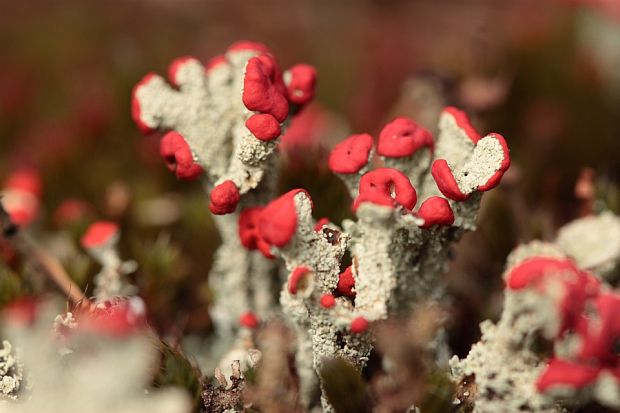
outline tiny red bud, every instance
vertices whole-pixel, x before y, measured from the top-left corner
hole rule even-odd
[[[209,208],[213,214],[219,215],[228,214],[234,212],[240,199],[240,194],[238,189],[232,180],[228,180],[216,186],[211,192]]]
[[[108,221],[98,221],[90,225],[81,239],[81,245],[85,248],[93,248],[100,247],[107,244],[115,239],[119,232],[119,228],[116,223]]]
[[[353,289],[355,285],[355,281],[353,277],[352,270],[352,266],[348,266],[339,276],[336,291],[342,295],[350,297],[354,297],[356,295]]]
[[[361,316],[359,316],[354,319],[353,320],[350,325],[350,329],[351,333],[356,334],[360,334],[364,332],[368,329],[369,323],[367,319]]]
[[[241,315],[239,319],[239,324],[244,327],[251,329],[255,329],[259,324],[259,321],[256,315],[252,312],[246,312]]]
[[[334,307],[336,303],[335,298],[332,294],[325,294],[321,297],[320,301],[320,305],[325,308],[328,309]]]
[[[298,266],[300,267],[295,268],[289,277],[288,288],[289,293],[293,295],[297,294],[300,284],[304,278],[308,276],[311,271],[308,267],[302,266]]]

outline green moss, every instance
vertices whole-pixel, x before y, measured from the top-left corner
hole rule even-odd
[[[169,385],[177,386],[188,391],[192,400],[193,412],[200,412],[202,404],[201,397],[201,387],[200,382],[201,372],[194,362],[190,361],[182,351],[174,348],[169,344],[162,340],[156,343],[161,355],[160,367],[153,380],[153,386],[158,387]]]

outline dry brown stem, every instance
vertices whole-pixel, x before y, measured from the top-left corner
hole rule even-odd
[[[0,203],[0,222],[1,236],[23,257],[31,263],[42,273],[58,285],[61,289],[73,303],[80,306],[89,304],[90,302],[86,297],[81,290],[71,279],[57,259],[47,251],[38,245],[24,233],[11,220],[10,216]]]

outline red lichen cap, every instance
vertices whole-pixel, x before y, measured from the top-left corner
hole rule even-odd
[[[134,296],[126,298],[120,298],[112,299],[112,305],[103,310],[103,320],[108,327],[107,331],[111,333],[122,334],[131,334],[140,331],[147,327],[146,307],[143,300],[139,297]]]
[[[408,210],[412,210],[416,203],[417,199],[417,194],[406,175],[399,171],[391,168],[379,168],[363,175],[360,181],[359,188],[359,194],[354,203],[353,210],[356,211],[360,204],[364,202],[370,202],[375,204],[393,207],[399,205]]]
[[[471,124],[471,122],[469,118],[465,112],[457,108],[453,107],[447,107],[443,110],[442,115],[448,115],[452,117],[459,128],[463,130],[470,140],[475,144],[481,139],[481,136]]]
[[[191,149],[181,134],[175,131],[170,131],[160,140],[160,154],[166,163],[169,170],[175,173],[178,179],[189,181],[196,179],[205,171],[199,164],[195,162]]]
[[[144,76],[134,87],[132,91],[131,108],[131,112],[132,118],[134,122],[137,126],[140,132],[144,134],[148,134],[154,132],[156,129],[149,126],[142,120],[141,113],[140,103],[137,97],[137,93],[139,89],[147,85],[156,75],[151,72]]]
[[[213,214],[220,215],[228,214],[234,212],[240,200],[240,194],[238,189],[232,180],[227,180],[217,186],[211,191],[209,209]]]
[[[472,194],[466,194],[461,191],[449,165],[445,159],[438,159],[433,162],[431,169],[431,173],[441,193],[450,199],[457,201],[466,201]]]
[[[348,266],[339,276],[338,281],[336,289],[336,292],[344,296],[355,297],[356,293],[352,290],[355,286],[355,281],[352,272],[352,266]]]
[[[285,246],[292,238],[296,230],[297,224],[297,215],[294,198],[298,193],[303,192],[309,199],[309,195],[303,189],[295,189],[290,191],[269,203],[263,210],[260,215],[258,221],[258,228],[260,236],[269,244],[279,247]]]
[[[323,294],[320,299],[320,305],[324,308],[329,309],[335,306],[336,302],[335,297],[331,294]]]
[[[325,225],[329,224],[330,221],[329,218],[325,217],[321,218],[315,223],[314,230],[317,232],[321,230]]]
[[[594,319],[584,318],[581,319],[582,323],[576,329],[582,342],[582,346],[578,355],[581,359],[590,361],[597,360],[601,365],[611,368],[620,368],[620,359],[618,357],[615,346],[620,335],[620,304],[620,295],[613,291],[603,291],[597,295],[595,304],[597,315]],[[620,376],[620,369],[617,374]]]
[[[144,330],[147,326],[146,312],[144,303],[142,299],[136,296],[127,298],[115,298],[99,303],[93,310],[89,310],[78,315],[78,322],[79,330],[105,336],[122,338],[132,335]]]
[[[30,168],[21,168],[12,172],[4,182],[4,188],[8,190],[17,190],[27,192],[38,198],[41,198],[42,189],[42,185],[40,176],[37,170]]]
[[[620,335],[620,319],[616,316],[620,311],[620,296],[612,291],[602,291],[596,297],[595,307],[590,310],[596,310],[596,317],[581,315],[578,319],[577,327],[573,329],[579,337],[581,346],[576,355],[572,356],[570,360],[561,360],[553,357],[536,383],[538,390],[543,392],[554,387],[568,387],[579,389],[588,386],[597,380],[602,372],[608,373],[617,380],[620,380],[620,360],[615,350],[615,346]],[[580,311],[584,311],[584,306],[578,305]]]
[[[497,186],[500,182],[502,177],[506,170],[510,167],[511,161],[509,149],[504,137],[501,135],[496,133],[492,133],[486,136],[496,139],[500,145],[502,149],[503,155],[503,159],[498,169],[492,177],[487,180],[487,182],[477,187],[477,191],[487,191]]]
[[[441,117],[448,117],[452,118],[456,125],[469,139],[475,146],[472,155],[473,158],[468,159],[469,167],[475,169],[478,162],[490,161],[487,159],[477,159],[475,157],[486,158],[492,155],[501,155],[501,161],[498,165],[484,165],[485,169],[489,167],[494,168],[494,173],[484,182],[471,182],[465,189],[465,193],[460,187],[454,172],[461,175],[461,177],[467,176],[468,171],[453,171],[451,167],[445,159],[438,159],[434,161],[431,170],[432,175],[440,191],[447,197],[456,201],[464,201],[468,199],[474,191],[486,191],[491,189],[498,185],[504,173],[510,165],[510,156],[508,146],[503,136],[493,133],[481,138],[477,131],[473,128],[468,118],[465,113],[455,108],[450,107],[444,110]],[[502,154],[497,154],[489,153],[488,151],[495,151],[498,147],[488,146],[482,151],[476,151],[475,148],[481,141],[488,142],[489,139],[495,140],[499,146]],[[500,158],[499,156],[492,156],[493,162]]]
[[[360,334],[364,332],[368,329],[369,325],[369,323],[367,319],[361,316],[359,316],[355,318],[351,321],[350,328],[351,333],[356,334]]]
[[[302,282],[306,276],[312,272],[308,267],[304,266],[300,266],[295,268],[289,277],[288,284],[288,290],[291,295],[296,295],[300,286],[300,282]]]
[[[511,269],[506,278],[507,288],[514,290],[519,290],[535,284],[540,284],[547,275],[570,274],[576,276],[580,271],[573,262],[567,259],[563,259],[548,257],[534,257],[526,260]]]
[[[256,243],[256,226],[257,218],[263,208],[261,207],[254,207],[252,208],[247,208],[241,211],[238,222],[238,232],[240,240],[243,246],[248,249],[253,250],[257,248]]]
[[[104,246],[116,240],[119,233],[119,228],[116,223],[108,221],[98,221],[90,225],[81,239],[81,245],[85,248],[96,248]]]
[[[39,174],[36,170],[28,168],[14,170],[4,183],[3,200],[3,205],[14,224],[24,227],[30,224],[38,217],[40,210],[41,180]]]
[[[239,319],[239,324],[244,327],[251,329],[255,329],[259,324],[259,320],[256,315],[252,312],[249,312],[249,311],[242,314]]]
[[[7,211],[10,217],[12,222],[16,225],[20,227],[25,227],[29,225],[36,219],[39,214],[39,205],[37,204],[25,203],[21,206],[9,207],[7,205]]]
[[[289,78],[286,85],[287,89],[289,102],[299,105],[304,105],[311,101],[314,97],[315,91],[317,74],[315,68],[306,64],[298,64],[291,67],[288,71]]]
[[[581,363],[552,358],[541,375],[537,380],[536,387],[538,391],[543,392],[556,386],[569,387],[576,389],[582,388],[594,382],[601,370],[600,366]]]
[[[238,231],[241,243],[246,248],[250,250],[254,250],[258,249],[266,258],[273,259],[274,257],[271,253],[270,246],[259,234],[257,225],[259,217],[263,209],[262,207],[256,207],[252,208],[245,208],[240,214],[238,222]]]
[[[425,200],[421,205],[417,213],[418,216],[424,219],[424,224],[420,225],[421,228],[428,228],[435,225],[444,226],[451,226],[454,222],[455,217],[453,212],[447,199],[437,196],[432,196]]]
[[[359,172],[368,163],[371,150],[373,146],[373,138],[368,134],[356,134],[350,136],[346,139],[336,145],[331,152],[328,163],[330,170],[335,173],[344,174],[353,174]]]
[[[184,65],[190,62],[196,62],[200,63],[198,59],[192,56],[183,56],[173,60],[169,66],[168,71],[168,78],[171,84],[179,88],[180,84],[177,78],[177,74],[179,70]]]
[[[560,283],[564,289],[563,295],[559,297],[558,310],[561,317],[560,334],[571,328],[576,328],[587,300],[597,295],[599,291],[600,281],[594,276],[588,272],[579,270],[571,260],[547,257],[532,257],[513,267],[506,276],[507,289],[520,290],[527,288],[532,288],[538,291],[545,291],[549,282]]]
[[[227,63],[227,58],[223,55],[217,55],[208,60],[205,66],[206,72],[209,72],[218,67],[222,65]]]
[[[21,227],[25,227],[31,224],[39,216],[40,208],[40,203],[36,198],[27,193],[15,191],[17,192],[7,192],[4,194],[3,203],[4,207],[11,218],[12,223]]]
[[[409,118],[404,117],[400,117],[395,119],[384,127],[380,133],[377,148],[377,153],[382,156],[389,157],[407,157],[412,155],[422,147],[427,147],[431,152],[434,148],[434,142],[431,133]]]
[[[242,99],[245,106],[250,110],[262,113],[268,113],[274,116],[278,122],[283,122],[286,118],[288,114],[288,101],[281,91],[284,87],[283,83],[278,73],[279,69],[274,59],[268,55],[263,55],[259,57],[254,57],[249,60],[246,66]]]
[[[258,53],[269,54],[271,53],[270,49],[265,45],[263,43],[244,40],[238,41],[229,46],[227,50],[228,52],[245,51],[253,51]]]
[[[281,133],[281,129],[280,124],[272,114],[253,114],[245,123],[245,125],[252,134],[258,139],[262,141],[270,141],[279,137]]]

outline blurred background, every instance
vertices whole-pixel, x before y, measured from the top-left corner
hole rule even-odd
[[[485,195],[478,232],[467,235],[454,250],[454,261],[446,277],[455,303],[451,341],[457,354],[465,354],[478,333],[478,321],[499,315],[502,285],[501,275],[506,255],[517,243],[535,238],[551,239],[558,227],[571,219],[607,208],[620,212],[620,3],[616,0],[457,0],[384,1],[110,0],[2,1],[0,20],[0,180],[8,182],[16,171],[26,171],[40,183],[39,204],[26,229],[56,255],[81,287],[91,292],[91,278],[98,268],[80,249],[78,240],[87,224],[98,218],[121,223],[123,256],[140,263],[134,279],[149,307],[151,322],[164,336],[209,333],[208,307],[211,295],[205,280],[218,239],[208,211],[206,197],[198,183],[177,182],[158,155],[158,136],[141,136],[129,116],[131,88],[149,71],[165,73],[172,58],[191,54],[204,61],[224,51],[229,44],[242,39],[264,42],[274,51],[284,68],[301,61],[316,66],[319,76],[317,98],[293,124],[282,143],[282,189],[306,187],[315,201],[317,217],[327,216],[337,222],[350,213],[345,187],[327,171],[326,156],[332,145],[352,133],[368,132],[375,135],[395,115],[410,116],[435,132],[438,113],[444,105],[456,105],[466,110],[481,133],[497,131],[506,137],[512,152],[513,165],[499,188]],[[10,249],[3,246],[4,263],[0,269],[0,304],[44,289],[40,282]]]

